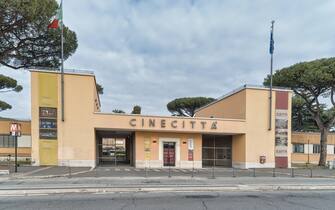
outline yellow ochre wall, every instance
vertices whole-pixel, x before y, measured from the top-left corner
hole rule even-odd
[[[136,162],[135,160],[136,167],[142,167],[146,165],[149,167],[163,167],[163,162],[159,160],[159,155],[160,139],[179,139],[180,153],[179,151],[180,158],[180,162],[176,161],[176,167],[186,168],[188,167],[192,167],[193,161],[188,161],[188,139],[193,139],[194,143],[194,160],[196,164],[195,168],[196,167],[201,167],[202,155],[202,135],[198,133],[178,133],[156,132],[135,132],[135,148]],[[145,139],[149,139],[151,143],[151,148],[150,159],[146,160],[145,156],[144,147],[144,143]]]
[[[33,73],[31,74],[32,94],[32,120],[31,124],[32,134],[32,160],[34,164],[43,165],[58,165],[58,139],[39,139],[39,107],[47,107],[58,108],[58,78],[56,74],[42,73],[37,74]],[[59,113],[58,116],[59,119]]]
[[[26,121],[11,119],[3,119],[5,120],[0,120],[0,134],[5,135],[9,135],[10,133],[10,126],[12,122],[16,122],[21,124],[21,135],[25,135],[30,136],[31,134],[31,125],[30,121]],[[31,157],[31,147],[18,147],[18,157]],[[15,148],[7,148],[0,147],[0,158],[3,157],[5,157],[10,154],[11,155],[13,156],[15,152]]]
[[[296,143],[297,144],[320,144],[320,133],[316,132],[292,132],[292,144]],[[311,163],[316,164],[319,162],[320,154],[313,154],[313,150],[312,147],[308,153],[308,150],[303,153],[293,153],[292,151],[292,163]],[[335,145],[335,134],[331,133],[329,133],[327,139],[327,144],[330,145]],[[333,154],[327,154],[327,161],[331,161],[335,159],[335,155]]]
[[[274,89],[272,92],[272,129],[268,131],[269,123],[269,89],[265,88],[251,87],[246,87],[243,89],[239,90],[231,95],[216,102],[196,112],[196,116],[208,117],[212,116],[219,117],[225,117],[245,119],[246,123],[246,130],[245,134],[233,135],[232,146],[232,158],[233,166],[242,168],[261,167],[274,167],[275,163],[274,153],[275,143],[275,117],[276,91],[289,91],[288,110],[288,164],[290,168],[291,154],[291,102],[292,92],[287,90],[278,90]],[[259,163],[260,156],[266,156],[266,162],[264,165]]]
[[[215,102],[206,107],[200,109],[196,112],[195,116],[198,117],[210,117],[212,116],[216,118],[220,118],[241,119],[245,119],[246,115],[246,92],[247,91],[243,90],[226,98],[217,102]]]
[[[99,101],[96,92],[95,79],[94,75],[64,74],[65,112],[65,121],[63,122],[61,118],[61,102],[60,98],[61,92],[61,75],[57,72],[31,71],[32,95],[31,93],[32,113],[32,159],[36,165],[65,165],[88,166],[95,166],[95,136],[93,122],[93,115],[94,111],[98,111]],[[57,140],[39,140],[39,106],[53,107],[57,107]]]
[[[36,165],[59,165],[96,166],[96,148],[95,129],[135,131],[136,142],[135,146],[137,161],[135,166],[144,167],[144,135],[152,140],[157,138],[157,145],[151,144],[153,152],[157,149],[160,137],[180,139],[180,164],[184,167],[190,166],[187,160],[187,144],[181,143],[189,138],[193,138],[195,145],[195,161],[201,168],[201,134],[212,134],[233,135],[232,146],[233,166],[245,168],[256,167],[270,167],[274,166],[275,102],[275,90],[273,91],[272,118],[272,130],[268,132],[268,110],[269,106],[268,89],[262,88],[245,88],[197,112],[195,118],[186,118],[155,116],[130,115],[99,113],[100,107],[99,97],[96,92],[96,82],[93,74],[82,74],[68,73],[64,74],[65,112],[65,122],[61,120],[60,80],[61,76],[58,72],[31,71],[32,89],[32,158]],[[58,113],[58,135],[57,140],[39,140],[39,106],[57,107]],[[153,128],[145,124],[143,127],[140,123],[143,118],[146,122],[149,119],[166,120],[166,127],[157,126]],[[217,120],[218,128],[214,130],[207,126],[203,129],[200,123],[204,122],[209,125]],[[153,153],[151,165],[156,166],[160,165],[157,154]],[[290,163],[291,146],[290,119],[289,119],[289,139],[288,158]],[[259,162],[259,156],[266,156],[266,163],[261,166]],[[173,121],[178,121],[178,127],[174,128],[169,124]],[[137,126],[131,126],[129,121],[136,118]],[[291,114],[291,99],[289,99],[289,117]],[[196,122],[194,127],[189,126],[191,120]],[[185,128],[180,125],[185,120]],[[291,91],[288,96],[291,98]],[[208,118],[214,115],[215,118]]]
[[[12,122],[16,122],[21,124],[21,135],[31,135],[31,125],[30,121],[14,120],[16,119],[10,120],[12,119],[8,119],[4,120],[0,120],[0,134],[5,134],[9,135],[10,133],[10,126]]]
[[[269,94],[269,90],[260,88],[246,88],[246,119],[247,123],[246,142],[246,159],[245,163],[247,168],[256,167],[274,167],[275,163],[274,155],[275,147],[275,118],[276,90],[272,91],[272,127],[270,131],[268,130],[269,126],[269,102],[268,98]],[[287,147],[288,155],[288,167],[290,167],[291,155],[291,101],[292,93],[293,92],[289,91],[288,98],[288,149]],[[260,156],[266,156],[266,163],[261,166],[259,163]],[[279,90],[282,91],[288,91],[286,90]]]

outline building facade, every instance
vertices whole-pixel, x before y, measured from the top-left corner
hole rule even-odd
[[[196,111],[195,117],[177,117],[138,115],[106,113],[100,111],[100,100],[96,88],[95,75],[89,72],[65,72],[64,77],[64,109],[62,109],[61,90],[61,76],[58,72],[31,70],[31,111],[32,161],[34,165],[87,166],[94,167],[101,164],[118,165],[127,165],[141,168],[145,167],[156,168],[166,167],[187,168],[198,168],[215,165],[220,166],[244,168],[265,167],[290,167],[291,159],[291,100],[292,92],[286,89],[273,89],[272,94],[273,101],[271,116],[269,112],[269,89],[262,87],[244,86],[229,93],[210,104]],[[270,118],[272,126],[269,130],[269,122]],[[61,118],[64,110],[64,119]]]
[[[18,137],[18,151],[17,149],[18,155],[18,160],[23,161],[27,161],[29,162],[31,158],[31,125],[30,121],[4,118],[0,118],[0,161],[2,161],[13,160],[15,156],[15,144],[14,137],[10,135],[10,126],[12,122],[16,122],[21,124],[21,136]]]
[[[303,164],[318,164],[320,156],[320,133],[314,132],[294,132],[292,135],[292,163]],[[327,161],[334,161],[335,159],[335,134],[333,133],[329,133],[327,139]]]

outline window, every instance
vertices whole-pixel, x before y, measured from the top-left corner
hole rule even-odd
[[[15,140],[13,136],[7,135],[0,135],[0,147],[11,148],[13,148],[15,145]]]
[[[293,144],[293,153],[304,153],[304,144]]]
[[[320,145],[316,144],[313,144],[313,153],[320,153],[321,149]]]

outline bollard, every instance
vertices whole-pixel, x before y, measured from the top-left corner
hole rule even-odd
[[[71,167],[69,166],[68,168],[69,174],[68,178],[71,178]]]
[[[256,168],[253,168],[253,177],[256,177]]]
[[[275,167],[274,169],[273,167],[273,172],[272,177],[276,177]]]
[[[291,177],[295,177],[294,172],[294,168],[291,168]]]
[[[236,176],[235,172],[235,168],[233,166],[233,175],[234,179]]]
[[[169,173],[168,177],[171,178],[171,167],[169,165]]]
[[[193,178],[194,176],[194,168],[193,166],[192,171],[191,177]]]
[[[213,165],[212,170],[212,174],[211,179],[215,179],[215,169]]]
[[[312,168],[310,168],[310,178],[314,177],[313,176]]]
[[[145,165],[145,178],[149,177],[148,176],[147,167]]]
[[[8,170],[10,173],[10,163],[11,157],[10,153],[7,157]]]

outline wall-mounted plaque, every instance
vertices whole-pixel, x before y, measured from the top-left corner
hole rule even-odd
[[[44,107],[40,107],[39,112],[40,118],[57,118],[57,110],[56,108]]]
[[[39,110],[39,133],[40,139],[57,139],[57,110],[56,108],[46,107],[40,107]]]

